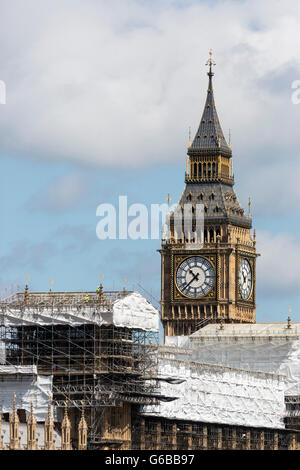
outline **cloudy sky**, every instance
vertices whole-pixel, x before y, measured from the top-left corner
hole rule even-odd
[[[1,207],[0,292],[6,295],[19,286],[23,288],[28,274],[32,290],[47,290],[53,278],[55,290],[94,290],[103,274],[105,289],[122,288],[126,277],[129,289],[141,286],[158,300],[160,295],[160,273],[159,240],[98,240],[96,236],[96,207],[103,202],[117,205],[119,195],[128,195],[128,203],[163,204],[169,192],[173,202],[177,202],[183,190],[188,128],[195,132],[200,119],[207,89],[206,61],[211,47],[216,61],[214,84],[217,108],[225,136],[231,128],[237,194],[245,209],[251,195],[258,250],[261,254],[258,263],[257,321],[285,321],[291,306],[293,320],[300,321],[300,182],[300,109],[293,83],[300,79],[300,4],[298,0],[109,0],[0,0],[0,79],[6,86],[6,104],[0,104]]]

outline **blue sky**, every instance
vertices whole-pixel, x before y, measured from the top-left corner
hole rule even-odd
[[[213,48],[216,63],[214,84],[217,109],[225,136],[231,128],[236,188],[241,203],[246,210],[249,195],[253,202],[254,224],[257,231],[257,246],[261,256],[258,261],[257,321],[285,321],[291,306],[293,321],[300,321],[299,310],[300,305],[299,140],[300,106],[291,103],[292,82],[300,78],[300,59],[297,45],[300,22],[300,2],[290,1],[283,14],[278,1],[162,2],[149,2],[134,0],[104,2],[68,0],[39,2],[28,0],[26,5],[18,0],[1,0],[2,18],[0,22],[0,79],[6,82],[8,103],[0,106],[1,205],[0,286],[2,295],[24,285],[28,273],[32,290],[47,290],[53,278],[55,290],[94,290],[103,274],[105,289],[121,289],[127,278],[127,287],[136,289],[140,285],[159,300],[160,294],[160,240],[98,240],[96,236],[96,208],[101,203],[117,203],[119,195],[128,195],[128,203],[164,203],[169,192],[175,204],[183,191],[188,128],[195,132],[200,119],[207,89],[206,63],[209,48]]]

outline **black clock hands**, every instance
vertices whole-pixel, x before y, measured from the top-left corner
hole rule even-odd
[[[184,287],[182,289],[183,292],[194,280],[197,280],[198,282],[199,273],[194,274],[192,270],[188,271],[191,273],[193,277],[189,283]]]

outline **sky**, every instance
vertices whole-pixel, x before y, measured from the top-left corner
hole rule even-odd
[[[0,187],[2,228],[0,238],[0,292],[3,297],[25,286],[27,275],[31,290],[95,290],[101,279],[106,289],[122,289],[125,284],[128,289],[138,289],[157,305],[160,297],[160,240],[99,240],[96,235],[97,218],[96,211],[99,204],[110,203],[117,207],[120,194],[128,196],[128,204],[142,203],[147,205],[165,203],[169,193],[173,204],[178,201],[183,190],[189,126],[193,136],[199,124],[206,96],[208,51],[212,48],[215,62],[214,90],[217,109],[225,137],[231,131],[236,192],[246,212],[249,196],[252,202],[253,223],[257,233],[257,250],[261,255],[257,262],[257,322],[285,321],[290,313],[293,321],[300,321],[300,225],[299,221],[300,175],[300,109],[293,85],[300,77],[299,33],[300,29],[300,4],[298,0],[226,0],[222,1],[128,0],[0,0],[0,81],[6,86],[6,104],[0,104]]]

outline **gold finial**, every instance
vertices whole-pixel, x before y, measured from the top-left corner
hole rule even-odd
[[[126,284],[127,280],[128,279],[124,278],[124,282],[123,293],[126,294]]]
[[[66,398],[65,403],[65,415],[69,414],[68,413],[68,405],[69,401],[68,398]]]
[[[206,61],[206,66],[209,66],[209,71],[208,75],[211,76],[213,76],[214,75],[212,71],[212,67],[216,65],[217,64],[213,61],[212,56],[212,49],[210,49],[209,52],[210,57],[209,58],[207,62]]]
[[[51,394],[48,398],[48,416],[50,416],[51,412],[51,407],[52,399]]]
[[[188,144],[188,148],[190,148],[191,144],[191,127],[189,127],[189,131]]]
[[[231,133],[231,129],[229,129],[229,146],[231,150],[232,148]]]
[[[248,215],[250,218],[251,214],[251,208],[252,204],[251,199],[249,196],[248,205]]]
[[[253,237],[253,244],[255,247],[256,243],[256,231],[254,228]]]
[[[171,200],[170,195],[169,193],[167,198],[166,198],[168,205],[168,215],[170,212],[170,204]]]

